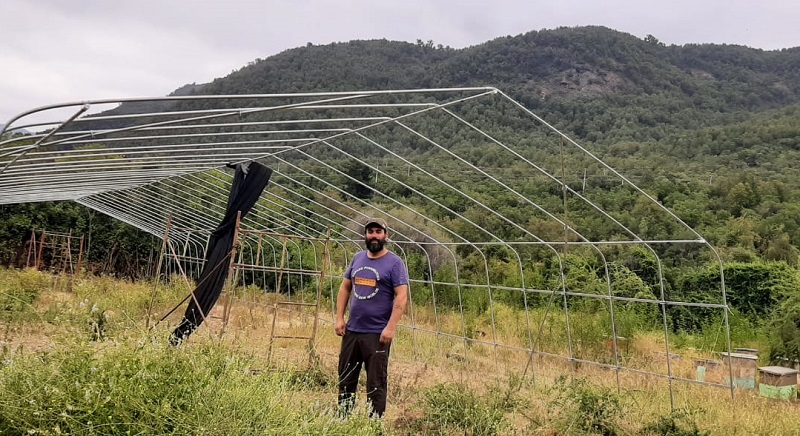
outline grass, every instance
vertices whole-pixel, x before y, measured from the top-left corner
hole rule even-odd
[[[361,408],[345,421],[335,415],[336,381],[335,371],[339,340],[332,332],[327,301],[314,344],[314,358],[310,360],[306,340],[275,341],[269,354],[274,302],[284,297],[242,289],[231,303],[230,321],[221,335],[222,300],[205,324],[181,348],[168,347],[166,339],[182,314],[182,308],[149,331],[144,326],[151,300],[156,321],[188,293],[187,285],[178,279],[158,286],[96,277],[70,279],[33,271],[0,270],[0,301],[10,301],[0,312],[0,434],[473,434],[629,434],[658,435],[745,434],[798,434],[797,403],[760,398],[753,391],[737,391],[733,401],[728,390],[568,361],[558,357],[536,356],[491,344],[494,340],[512,347],[526,347],[532,336],[526,326],[544,326],[537,345],[555,355],[564,355],[564,318],[531,310],[530,317],[499,303],[493,315],[473,314],[465,318],[472,341],[432,333],[439,327],[448,331],[461,331],[461,314],[415,307],[416,330],[401,329],[392,349],[388,414],[382,421],[368,419],[361,394]],[[624,347],[625,366],[662,373],[666,367],[663,332],[631,331]],[[574,334],[583,355],[600,359],[610,356],[600,314],[576,316]],[[684,357],[670,362],[675,375],[692,380],[694,373],[692,357],[704,351],[688,347],[711,341],[702,336],[673,338],[670,351]],[[309,334],[312,318],[306,312],[278,310],[274,328],[282,334]]]
[[[252,362],[247,358],[218,346],[204,346],[179,349],[149,344],[142,346],[123,342],[79,349],[58,349],[43,355],[18,356],[4,363],[0,387],[4,393],[0,406],[0,433],[5,434],[256,434],[326,433],[331,434],[377,434],[381,423],[369,420],[363,412],[344,422],[340,421],[322,402],[308,402],[308,384],[293,373],[265,372],[254,375],[249,369]]]

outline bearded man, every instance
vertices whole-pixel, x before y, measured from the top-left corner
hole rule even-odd
[[[338,294],[335,327],[335,333],[342,338],[338,367],[339,383],[338,403],[340,412],[347,414],[354,408],[357,385],[362,366],[365,368],[367,380],[367,396],[372,416],[382,417],[385,411],[388,385],[388,362],[391,343],[395,335],[397,325],[404,312],[408,299],[408,275],[406,266],[401,258],[387,249],[388,231],[386,221],[380,218],[369,218],[364,225],[365,244],[367,249],[356,254],[345,272]],[[350,308],[347,324],[344,319],[348,303]]]

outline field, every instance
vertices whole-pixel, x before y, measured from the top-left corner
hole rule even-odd
[[[388,410],[384,420],[370,420],[363,405],[346,420],[336,414],[336,362],[339,340],[332,332],[330,301],[323,301],[318,333],[310,350],[306,339],[277,339],[270,348],[270,331],[286,336],[310,335],[314,317],[285,307],[273,321],[273,303],[284,297],[241,288],[231,303],[230,321],[222,328],[222,303],[199,330],[180,347],[170,347],[166,342],[183,309],[155,324],[187,294],[187,284],[178,279],[165,284],[127,282],[105,277],[70,278],[29,270],[0,270],[0,360],[0,434],[538,434],[625,434],[678,435],[705,434],[797,434],[800,430],[798,403],[761,398],[752,390],[736,390],[733,400],[728,389],[673,380],[671,397],[667,379],[544,357],[437,334],[433,315],[416,307],[415,330],[402,329],[392,347]],[[638,368],[656,370],[667,363],[662,350],[663,333],[643,331],[628,339],[625,356]],[[709,357],[690,347],[693,338],[683,338],[670,349],[681,356],[670,361],[676,377],[694,378],[693,358]],[[496,312],[496,322],[510,338],[519,325],[519,313],[507,308]],[[438,313],[436,320],[440,331],[458,323],[459,313]],[[473,330],[470,335],[480,339],[485,333]]]

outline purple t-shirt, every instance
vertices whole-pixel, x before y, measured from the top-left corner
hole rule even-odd
[[[350,314],[347,324],[348,330],[359,333],[381,333],[386,326],[391,316],[394,297],[394,287],[408,284],[408,277],[405,265],[398,255],[391,252],[377,259],[370,259],[367,255],[367,251],[361,251],[355,255],[343,277],[351,280],[352,286],[350,301]]]

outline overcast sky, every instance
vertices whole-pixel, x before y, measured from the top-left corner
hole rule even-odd
[[[24,111],[48,104],[106,98],[162,96],[187,83],[203,83],[224,76],[257,58],[264,58],[307,43],[320,44],[358,39],[426,40],[460,49],[498,37],[563,26],[602,25],[642,38],[651,33],[666,44],[707,43],[737,44],[769,50],[800,46],[800,0],[675,0],[671,1],[623,0],[505,0],[483,1],[457,0],[405,0],[401,2],[370,0],[224,0],[0,0],[0,124]]]

